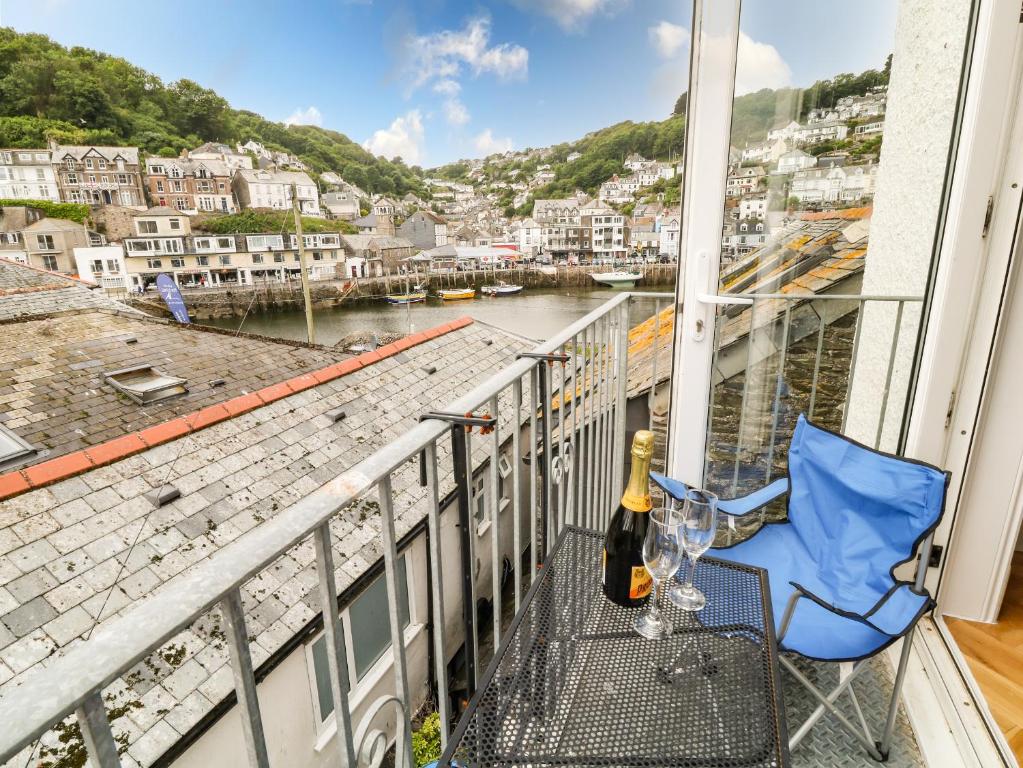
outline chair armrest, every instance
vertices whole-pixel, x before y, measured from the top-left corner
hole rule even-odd
[[[796,582],[790,582],[800,596],[808,598],[822,607],[838,615],[867,624],[876,630],[891,637],[898,637],[910,630],[924,614],[933,607],[934,602],[927,591],[917,592],[911,584],[899,583],[889,591],[868,610],[862,613],[842,608],[831,603]]]
[[[718,500],[718,511],[734,517],[740,517],[757,510],[788,492],[788,479],[784,477],[776,480],[770,484],[751,493],[734,499]],[[651,472],[649,478],[668,495],[677,500],[681,500],[689,488],[687,484],[667,477],[659,473]]]

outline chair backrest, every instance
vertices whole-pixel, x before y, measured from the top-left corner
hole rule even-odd
[[[874,451],[846,438],[813,425],[800,414],[788,454],[790,485],[787,517],[818,566],[818,577],[845,606],[855,606],[854,610],[867,611],[894,585],[893,567],[910,559],[918,543],[937,526],[943,511],[948,474],[932,466]]]

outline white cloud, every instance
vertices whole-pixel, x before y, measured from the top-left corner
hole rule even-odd
[[[442,94],[448,96],[456,96],[461,90],[461,86],[457,81],[450,79],[442,79],[434,84],[433,89],[436,93]]]
[[[740,95],[766,88],[776,88],[792,85],[792,71],[774,46],[753,40],[746,33],[740,32],[738,47],[738,55],[735,88],[735,95]]]
[[[488,17],[481,16],[468,20],[463,30],[447,30],[425,35],[412,35],[406,41],[405,49],[409,57],[405,67],[412,89],[435,79],[439,80],[435,87],[450,89],[455,78],[467,70],[475,76],[489,72],[504,80],[524,77],[527,73],[529,53],[527,49],[517,44],[505,43],[490,45],[491,23]]]
[[[404,115],[397,117],[388,128],[375,131],[371,137],[363,143],[363,147],[370,152],[390,159],[399,156],[410,165],[420,163],[425,136],[421,113],[417,110],[413,110]]]
[[[464,125],[470,121],[470,115],[467,108],[459,99],[453,97],[446,100],[443,107],[446,120],[452,125],[459,126]]]
[[[511,138],[494,138],[492,130],[488,128],[474,138],[473,143],[478,153],[483,156],[510,151],[514,147]]]
[[[662,19],[658,24],[648,28],[648,35],[652,44],[659,55],[665,59],[673,58],[689,40],[689,32],[683,27]]]
[[[322,114],[315,106],[311,106],[304,110],[300,108],[295,110],[284,122],[286,126],[297,125],[307,125],[322,126]]]
[[[566,32],[578,32],[582,30],[590,19],[597,14],[612,15],[626,5],[629,0],[513,0],[514,4],[523,10],[540,13],[553,18]]]

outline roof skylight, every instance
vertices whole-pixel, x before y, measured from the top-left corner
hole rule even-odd
[[[185,393],[187,392],[187,380],[167,375],[153,366],[143,365],[110,372],[104,374],[106,381],[119,391],[125,394],[139,404],[147,404]]]
[[[33,456],[37,453],[35,448],[12,431],[0,425],[0,468],[7,468]]]

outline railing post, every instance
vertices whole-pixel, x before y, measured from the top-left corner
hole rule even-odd
[[[269,762],[257,693],[240,592],[234,588],[220,601],[227,628],[226,634],[230,652],[231,664],[238,700],[243,709],[240,716],[249,765],[255,768],[269,768]]]
[[[491,524],[490,528],[491,542],[492,612],[494,637],[493,642],[495,650],[500,643],[501,629],[501,583],[502,565],[500,527],[500,514],[501,500],[499,491],[500,487],[500,442],[498,416],[498,397],[494,395],[489,404],[495,421],[491,437],[490,467]]]
[[[314,537],[327,652],[328,666],[330,676],[336,726],[336,739],[341,768],[355,768],[356,764],[348,696],[350,685],[342,630],[339,617],[335,578],[335,572],[329,522],[317,528]]]
[[[621,498],[624,481],[623,477],[628,403],[628,356],[629,314],[630,300],[621,305],[619,312],[619,321],[616,362],[617,366],[616,377],[615,434],[613,444],[614,456],[611,464],[613,477],[612,503]],[[653,351],[655,356],[657,349],[655,344]]]
[[[512,393],[514,417],[512,425],[512,450],[513,454],[511,480],[512,490],[513,538],[513,569],[514,607],[517,614],[520,606],[522,558],[520,481],[521,443],[520,437],[522,418],[521,419],[522,389],[521,379],[516,379],[512,387]]]
[[[439,484],[437,473],[437,455],[436,442],[432,441],[426,447],[424,456],[429,496],[428,526],[430,549],[430,571],[433,606],[433,636],[439,719],[441,728],[441,746],[446,746],[450,728],[449,697],[447,675],[447,659],[445,639],[445,620],[442,555]]]
[[[404,641],[404,628],[401,621],[402,606],[407,610],[407,585],[398,585],[396,536],[395,531],[393,495],[390,474],[386,474],[380,481],[378,487],[378,499],[380,504],[385,576],[388,601],[388,611],[391,635],[396,694],[402,702],[402,715],[404,719],[403,742],[396,745],[396,765],[400,768],[413,768],[411,745],[411,701],[409,691],[407,663]]]
[[[540,419],[542,447],[542,460],[539,467],[541,476],[541,559],[545,558],[549,551],[551,530],[551,506],[550,502],[551,492],[551,436],[550,419],[551,409],[548,379],[547,362],[541,361],[537,366],[539,396],[541,400],[540,407],[541,415]]]
[[[114,739],[100,691],[95,691],[87,697],[76,711],[77,719],[90,761],[95,768],[120,768],[121,764],[116,743]]]
[[[462,583],[463,621],[465,635],[464,646],[467,694],[470,698],[476,691],[475,614],[475,600],[473,578],[473,572],[475,565],[473,554],[474,549],[473,540],[475,534],[470,506],[470,485],[465,427],[454,423],[451,428],[453,471],[455,480],[461,545],[460,552]]]

